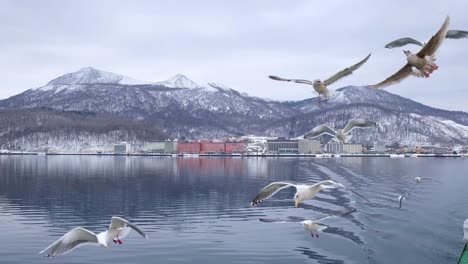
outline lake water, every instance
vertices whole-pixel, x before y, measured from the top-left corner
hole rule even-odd
[[[0,263],[236,263],[455,263],[462,249],[462,223],[468,216],[468,158],[338,158],[322,159],[298,158],[196,158],[93,156],[0,156]],[[66,255],[51,259],[44,258],[37,253],[75,226],[81,226],[97,233],[106,229],[113,215],[121,216],[140,226],[150,236],[146,241],[134,232],[124,239],[124,245],[112,245],[110,249],[99,247],[82,247]],[[295,189],[285,190],[256,207],[249,207],[250,199],[265,185],[272,181],[287,180],[314,182],[332,178],[372,200],[373,205],[344,190],[332,190],[322,193],[299,208],[294,208],[292,197]],[[314,239],[297,223],[262,223],[259,218],[281,218],[296,217],[314,219],[335,212],[354,208],[358,210],[348,216],[329,219],[322,222],[330,227]],[[420,183],[411,194],[402,209],[398,209],[397,197],[412,185],[411,176],[429,176],[443,183],[427,182]]]

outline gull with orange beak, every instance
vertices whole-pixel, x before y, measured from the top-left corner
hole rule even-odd
[[[252,206],[258,205],[265,200],[271,197],[275,194],[281,190],[291,187],[296,187],[296,192],[294,196],[295,207],[298,207],[300,203],[306,200],[310,200],[314,198],[316,194],[323,190],[329,189],[342,188],[352,192],[369,202],[371,202],[361,195],[352,190],[348,189],[340,183],[330,180],[326,180],[310,185],[291,182],[275,182],[271,183],[263,188],[253,199],[251,203]]]

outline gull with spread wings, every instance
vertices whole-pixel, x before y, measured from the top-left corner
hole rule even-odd
[[[324,124],[315,127],[304,135],[304,138],[314,138],[319,136],[323,134],[327,134],[333,136],[333,139],[343,143],[347,143],[353,136],[347,135],[355,128],[366,128],[378,126],[376,122],[363,119],[352,119],[347,124],[344,129],[340,129],[336,131]]]
[[[371,55],[370,53],[368,56],[361,61],[355,64],[340,71],[334,75],[327,79],[323,81],[319,79],[314,80],[313,82],[309,80],[299,79],[287,79],[276,76],[269,76],[269,78],[278,81],[283,81],[299,83],[304,84],[311,85],[315,91],[319,94],[320,98],[327,99],[331,98],[333,92],[328,89],[328,86],[337,81],[345,77],[350,75],[368,61]]]
[[[106,231],[96,234],[82,227],[77,227],[72,229],[52,244],[40,252],[38,253],[41,254],[46,253],[45,257],[54,257],[60,255],[66,254],[81,246],[88,245],[99,245],[108,248],[111,241],[112,241],[116,244],[123,244],[122,239],[127,236],[131,229],[133,229],[143,237],[147,238],[145,233],[135,225],[122,218],[114,216],[112,217],[110,226]]]
[[[391,49],[396,48],[402,47],[409,44],[414,44],[422,47],[426,45],[428,43],[422,42],[410,37],[404,37],[406,38],[401,38],[393,41],[385,45],[385,48]],[[468,38],[468,31],[458,30],[448,30],[446,35],[446,39],[457,39]]]
[[[412,188],[405,193],[405,194],[398,196],[399,206],[400,210],[402,208],[402,204],[405,199],[406,201],[406,199],[411,192],[416,188],[417,184],[421,183],[423,181],[431,181],[439,183],[441,183],[441,182],[432,178],[428,177],[408,177],[406,178],[411,178],[415,180],[415,182]]]
[[[404,51],[407,60],[407,64],[402,68],[394,74],[383,81],[370,87],[375,88],[383,88],[400,82],[411,75],[418,77],[424,77],[428,78],[433,71],[439,69],[435,62],[435,54],[437,50],[442,44],[446,37],[450,20],[448,15],[443,24],[439,30],[419,52],[415,54],[411,53],[408,49]]]
[[[302,201],[313,199],[316,195],[316,194],[323,190],[330,189],[338,188],[342,188],[351,192],[357,195],[363,199],[371,203],[370,201],[361,195],[354,191],[347,188],[340,183],[330,180],[325,180],[311,185],[291,182],[287,181],[283,182],[274,182],[269,184],[262,189],[260,191],[252,200],[251,203],[252,206],[257,205],[269,198],[281,190],[291,187],[296,188],[296,192],[294,196],[295,206],[297,208]]]

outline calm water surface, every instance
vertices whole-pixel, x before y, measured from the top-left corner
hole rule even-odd
[[[253,263],[455,263],[462,248],[462,223],[468,216],[468,158],[408,158],[402,159],[380,158],[348,158],[326,159],[294,158],[187,158],[64,156],[0,156],[0,263]],[[75,226],[82,226],[98,233],[106,229],[113,215],[122,216],[139,225],[150,237],[146,241],[133,232],[124,241],[124,245],[107,249],[99,247],[84,247],[54,259],[45,259],[37,253]],[[281,193],[257,207],[249,208],[250,199],[265,185],[272,181],[283,180],[314,182],[331,178],[359,191],[373,202],[373,205],[343,190],[331,190],[297,208],[293,208],[293,189]],[[347,217],[329,219],[323,222],[329,226],[318,238],[313,238],[297,223],[262,223],[257,220],[262,217],[273,218],[298,217],[312,219],[334,212],[354,208],[359,210]],[[428,182],[419,184],[406,202],[403,209],[398,209],[396,197],[407,190],[412,183],[410,176],[432,176],[442,184]]]

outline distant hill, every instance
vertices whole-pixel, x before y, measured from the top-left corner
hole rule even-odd
[[[56,110],[41,108],[35,108],[31,109],[14,109],[0,110],[0,148],[5,148],[15,150],[45,149],[45,147],[54,147],[62,149],[73,149],[77,150],[82,149],[97,148],[100,146],[112,146],[112,144],[122,141],[129,141],[137,145],[145,141],[166,139],[168,136],[158,128],[150,126],[142,122],[132,121],[114,116],[84,112],[65,112]]]

